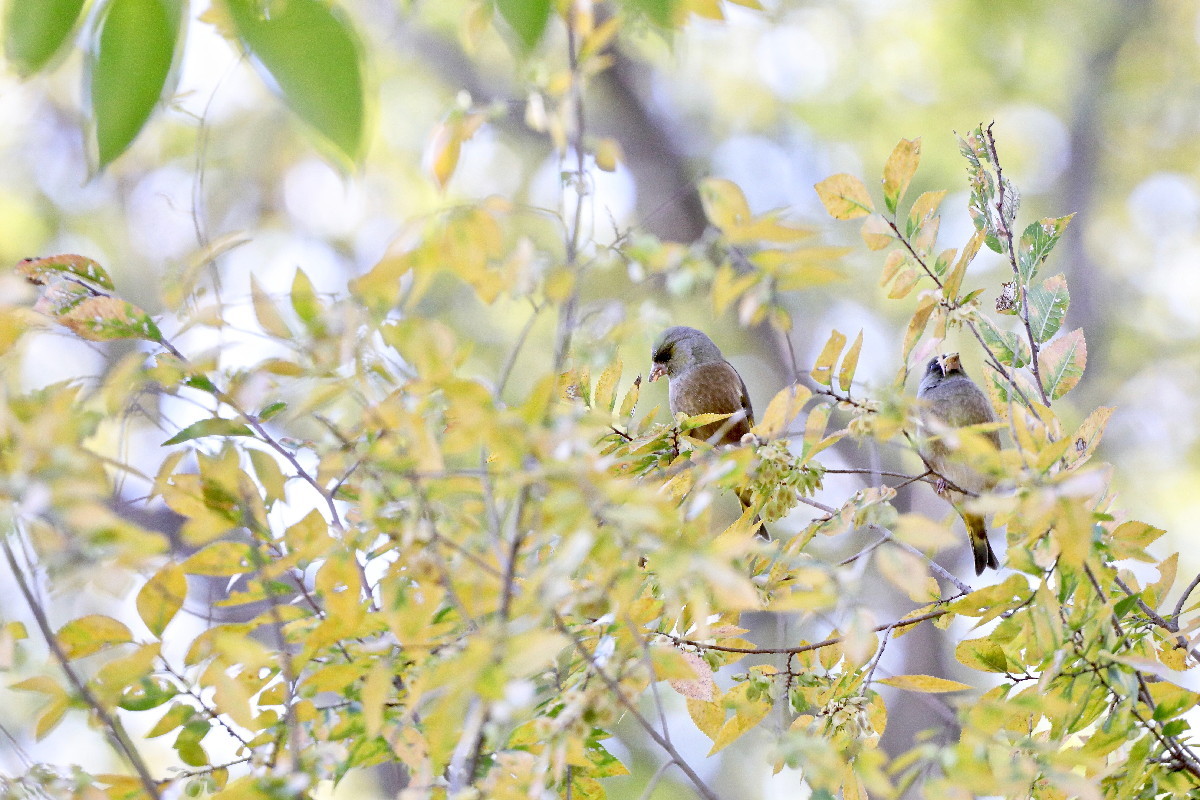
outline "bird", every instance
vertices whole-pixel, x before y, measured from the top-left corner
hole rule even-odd
[[[711,338],[696,328],[675,325],[664,332],[652,348],[652,365],[648,381],[653,382],[664,376],[668,379],[669,408],[673,414],[681,412],[689,416],[704,414],[733,414],[728,418],[696,427],[689,434],[717,446],[738,444],[754,425],[753,409],[744,381]],[[752,506],[749,491],[739,491],[738,496],[744,508]],[[760,524],[757,536],[767,540],[771,538],[760,517],[755,518]]]
[[[964,510],[962,503],[966,496],[962,491],[978,494],[994,488],[996,481],[992,476],[979,472],[963,461],[944,437],[938,435],[938,429],[957,428],[993,422],[997,419],[989,398],[964,371],[958,353],[939,355],[931,359],[920,382],[917,395],[922,404],[920,411],[921,426],[926,437],[921,453],[928,466],[940,475],[938,492],[946,495],[964,521],[972,546],[976,574],[981,575],[985,568],[999,569],[998,559],[988,539],[984,517]],[[995,448],[1000,449],[999,433],[994,429],[981,433]],[[946,485],[946,481],[952,483],[956,489]]]

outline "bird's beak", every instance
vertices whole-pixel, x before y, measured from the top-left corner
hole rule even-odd
[[[653,382],[662,377],[666,376],[667,372],[667,368],[666,364],[660,363],[654,363],[654,364],[649,374],[649,382]]]
[[[957,369],[961,369],[960,355],[957,353],[943,355],[939,361],[939,366],[944,376]]]

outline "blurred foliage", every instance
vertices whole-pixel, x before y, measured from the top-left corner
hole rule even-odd
[[[1154,314],[1100,314],[1078,226],[1114,223],[1114,188],[1060,214],[1048,188],[1086,151],[1091,178],[1134,179],[1078,127],[1115,124],[1061,46],[1063,30],[1079,30],[1083,59],[1145,106],[1130,49],[1172,22],[1143,14],[1130,26],[1115,5],[936,3],[922,8],[705,2],[332,4],[310,0],[215,3],[200,16],[161,0],[110,0],[81,17],[81,4],[7,5],[5,52],[24,83],[5,156],[29,181],[3,186],[13,258],[68,249],[86,253],[24,260],[3,279],[0,477],[6,502],[5,560],[32,615],[0,619],[0,662],[14,696],[40,701],[21,734],[43,739],[85,722],[123,760],[123,770],[33,763],[5,791],[155,797],[179,786],[192,796],[306,796],[325,780],[345,787],[369,767],[402,764],[405,796],[620,796],[634,761],[611,744],[620,722],[677,768],[679,794],[751,796],[672,741],[664,708],[675,695],[725,766],[751,740],[760,776],[786,768],[817,797],[1189,797],[1198,790],[1200,763],[1191,745],[1195,566],[1159,549],[1163,530],[1122,513],[1112,483],[1138,480],[1095,460],[1115,395],[1125,328],[1150,349]],[[968,502],[992,517],[1003,579],[974,591],[931,558],[961,545],[945,504],[918,507],[939,476],[922,473],[909,372],[957,348],[990,394],[1011,445],[998,452],[969,430],[950,434],[971,466],[1003,478],[1001,490]],[[716,332],[727,315],[751,332],[759,361],[744,371],[753,387],[775,377],[751,441],[720,451],[687,435],[714,416],[669,419],[625,362],[642,359],[668,318]],[[976,687],[984,693],[957,705],[953,726],[898,750],[880,746],[888,727],[911,723],[904,695],[940,696]],[[87,170],[63,76],[81,60],[68,46],[77,27],[88,31],[89,118],[102,173],[80,189]],[[888,643],[933,627],[959,663],[938,675],[887,669]],[[676,140],[647,124],[652,104],[628,108],[631,65],[643,60],[686,131]],[[762,610],[802,620],[805,632],[773,647],[756,644],[741,615]],[[225,53],[228,73],[201,83],[187,73],[189,47]],[[820,205],[837,220],[855,220],[859,239],[800,223],[780,205],[811,213]],[[683,151],[712,151],[711,177],[672,183],[660,170],[687,169]],[[899,133],[964,130],[955,152]],[[270,104],[239,64],[244,51],[284,102]],[[818,136],[860,140],[863,161],[835,144],[805,152]],[[730,522],[725,497],[747,490],[755,505]],[[320,135],[311,142],[289,134],[284,106]],[[78,340],[107,343],[91,378]],[[1183,152],[1194,143],[1165,125],[1158,142]],[[757,512],[773,522],[774,543],[753,538]],[[1190,63],[1181,49],[1160,46],[1146,58]],[[308,154],[311,143],[338,168],[360,170],[351,181]],[[213,607],[195,611],[199,587],[220,587]],[[699,233],[660,229],[671,213]],[[1075,113],[1073,136],[1047,108]]]

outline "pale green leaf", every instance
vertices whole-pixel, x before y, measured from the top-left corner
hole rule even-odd
[[[1043,386],[1048,396],[1053,400],[1059,399],[1077,385],[1083,374],[1086,366],[1087,353],[1086,344],[1082,329],[1077,329],[1057,339],[1039,353],[1038,364]]]

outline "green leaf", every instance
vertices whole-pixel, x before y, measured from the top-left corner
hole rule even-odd
[[[5,36],[5,56],[21,77],[27,77],[44,68],[60,50],[73,30],[85,0],[9,0],[4,20]]]
[[[258,416],[259,420],[264,422],[272,418],[287,408],[286,402],[280,401],[275,401],[263,407]]]
[[[978,327],[984,342],[1002,364],[1019,368],[1029,363],[1030,355],[1027,346],[1015,333],[1000,330],[990,319],[980,316]]]
[[[264,3],[259,0],[224,0],[237,33],[247,49],[272,79],[272,83],[292,111],[310,125],[344,157],[353,163],[362,156],[365,143],[365,94],[362,71],[360,44],[344,12],[339,8],[321,0],[292,0]]]
[[[1045,218],[1029,224],[1022,234],[1017,250],[1019,272],[1026,285],[1030,283],[1040,265],[1049,256],[1074,214],[1056,218]]]
[[[54,278],[69,277],[80,279],[84,286],[93,290],[97,288],[110,291],[114,291],[114,285],[109,275],[96,261],[85,256],[70,254],[63,254],[39,258],[27,258],[17,264],[15,268],[17,272],[31,282],[40,285],[44,285]]]
[[[1058,332],[1069,305],[1069,293],[1065,276],[1058,274],[1046,279],[1041,285],[1028,291],[1030,326],[1035,340],[1039,343],[1047,341]]]
[[[1052,400],[1059,399],[1077,385],[1086,367],[1087,349],[1082,329],[1078,329],[1058,339],[1040,352],[1038,358],[1038,365],[1044,389]]]
[[[657,25],[668,28],[674,26],[676,21],[676,7],[679,0],[625,0],[625,4],[631,9],[644,15]]]
[[[290,296],[292,308],[309,331],[315,335],[319,335],[325,331],[321,319],[323,309],[310,279],[302,269],[297,269],[293,282]]]
[[[57,322],[67,327],[82,338],[93,341],[107,341],[130,338],[161,342],[162,334],[148,313],[132,304],[119,298],[103,295],[90,297],[55,310],[54,316]]]
[[[955,653],[956,659],[965,666],[981,671],[1003,673],[1008,672],[1008,662],[1003,650],[999,645],[986,638],[964,640],[957,645]]]
[[[547,26],[551,9],[551,0],[496,0],[496,6],[501,15],[516,34],[522,49],[526,52],[531,51],[540,41]]]
[[[101,21],[98,42],[89,59],[91,116],[94,120],[100,169],[113,162],[133,141],[146,123],[162,95],[174,60],[182,10],[180,0],[113,0],[106,7]]]
[[[233,420],[221,418],[210,418],[192,424],[162,443],[164,446],[178,444],[195,439],[213,435],[224,436],[253,436],[253,431],[244,424]]]

